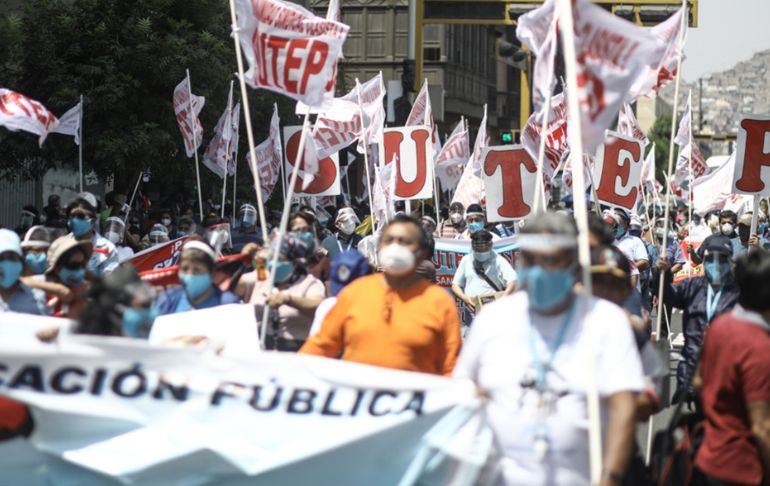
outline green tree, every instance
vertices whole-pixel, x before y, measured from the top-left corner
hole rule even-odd
[[[195,183],[194,161],[186,156],[172,106],[173,89],[184,77],[186,68],[190,69],[193,93],[207,97],[200,118],[205,131],[200,151],[201,155],[213,133],[213,128],[225,107],[230,83],[236,69],[228,5],[220,0],[28,0],[17,15],[5,15],[0,22],[0,67],[3,71],[2,85],[42,102],[58,116],[77,103],[81,93],[85,98],[84,121],[84,163],[86,171],[93,170],[101,177],[114,177],[116,189],[129,190],[141,169],[151,168],[155,187],[163,187],[165,196],[182,193],[187,200],[193,200]],[[71,137],[51,134],[41,150],[34,136],[0,130],[0,144],[3,154],[0,160],[0,177],[37,177],[51,167],[77,164],[77,149]],[[249,90],[249,98],[257,143],[266,136],[273,101],[280,97],[264,91]],[[221,189],[221,180],[201,166],[202,186],[215,194]],[[242,121],[239,158],[243,162],[247,147],[245,125]],[[250,187],[251,177],[240,163],[240,187]],[[291,104],[283,99],[281,112],[286,113]],[[234,99],[239,99],[236,81]]]
[[[656,178],[665,189],[665,175],[667,171],[671,131],[671,116],[667,115],[658,116],[648,134],[648,139],[655,144]]]

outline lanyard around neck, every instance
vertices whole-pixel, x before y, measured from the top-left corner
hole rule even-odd
[[[530,332],[529,339],[533,362],[536,374],[536,384],[537,388],[543,390],[545,383],[545,376],[551,365],[560,346],[562,345],[571,321],[572,316],[575,303],[573,302],[570,306],[560,327],[554,340],[550,343],[546,342],[549,354],[548,359],[544,360],[541,359],[535,339],[534,325],[532,322],[533,316],[530,314]]]
[[[335,238],[341,253],[342,252],[349,251],[352,245],[353,239],[351,234],[351,236],[346,249],[343,249],[343,247],[339,239],[339,234],[337,234]]]
[[[721,287],[715,296],[712,285],[708,284],[707,287],[707,324],[710,323],[713,318],[718,305],[719,300],[723,289]]]

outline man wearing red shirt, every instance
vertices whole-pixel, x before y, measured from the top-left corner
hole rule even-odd
[[[709,486],[770,484],[770,382],[770,279],[770,253],[754,251],[739,257],[736,263],[735,280],[741,292],[734,310],[715,319],[706,333],[701,357],[700,374],[702,385],[701,394],[705,417],[705,436],[696,458],[696,465],[705,476],[705,484]]]

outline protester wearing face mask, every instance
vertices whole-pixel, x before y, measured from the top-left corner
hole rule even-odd
[[[669,263],[667,257],[661,256],[658,262],[658,270],[667,270],[664,288],[664,301],[665,305],[683,310],[683,331],[685,342],[682,354],[684,359],[680,361],[677,370],[677,388],[673,401],[685,400],[689,402],[696,398],[695,391],[687,385],[695,370],[704,334],[709,325],[715,317],[732,309],[738,299],[739,291],[734,282],[731,260],[733,248],[731,242],[726,236],[714,235],[703,242],[698,251],[703,254],[705,276],[692,277],[672,286],[671,274],[668,270]]]
[[[246,203],[241,206],[239,210],[239,218],[235,228],[231,228],[232,248],[234,252],[240,252],[244,246],[250,243],[255,243],[260,246],[263,244],[262,234],[258,224],[258,215],[257,210],[253,205]]]
[[[305,263],[308,273],[326,284],[329,280],[331,272],[331,259],[329,258],[325,249],[317,245],[317,241],[315,219],[312,214],[304,210],[290,215],[289,222],[289,232],[292,237],[302,239],[308,246],[312,246],[315,250]]]
[[[216,255],[213,249],[203,241],[193,240],[187,242],[183,245],[178,267],[178,274],[181,285],[168,291],[161,295],[156,304],[158,315],[163,315],[203,309],[241,302],[238,297],[230,292],[221,290],[213,283],[212,274],[216,260]]]
[[[319,333],[310,338],[299,352],[333,358],[343,355],[341,359],[394,369],[445,375],[451,374],[461,342],[459,321],[454,299],[440,287],[425,280],[416,271],[417,263],[424,260],[428,247],[427,236],[417,220],[409,216],[398,214],[385,225],[379,243],[378,260],[384,272],[358,278],[339,293],[337,303],[323,321]]]
[[[739,236],[736,232],[738,220],[737,214],[730,210],[724,210],[719,213],[719,232],[709,236],[705,239],[697,251],[694,248],[688,241],[687,250],[691,260],[695,264],[699,264],[703,262],[704,255],[702,250],[710,239],[719,236],[727,237],[730,241],[733,249],[731,259],[735,259],[741,251],[742,247]]]
[[[43,291],[29,287],[20,279],[24,270],[24,262],[21,245],[18,235],[14,232],[6,229],[0,229],[0,312],[15,312],[39,315],[47,315],[45,295]]]
[[[634,337],[625,314],[619,307],[603,299],[593,298],[588,303],[574,286],[580,272],[577,263],[577,231],[573,220],[567,215],[545,213],[529,219],[519,235],[520,254],[519,285],[525,290],[485,306],[473,323],[457,364],[454,376],[473,380],[486,398],[485,419],[495,435],[501,454],[499,484],[589,484],[589,445],[587,423],[587,370],[595,371],[593,378],[601,400],[603,435],[602,485],[619,484],[631,454],[635,430],[636,394],[643,389],[643,375]]]
[[[612,226],[615,233],[615,240],[614,245],[618,247],[630,261],[633,261],[637,270],[641,272],[649,268],[649,258],[646,247],[641,239],[628,233],[628,229],[630,224],[630,217],[627,212],[620,210],[610,211],[605,213],[605,221]],[[637,276],[632,276],[632,285],[637,288],[640,288],[640,283]]]
[[[180,219],[173,237],[174,239],[190,235],[194,233],[196,229],[196,225],[192,219],[185,217],[180,218]]]
[[[89,241],[81,241],[71,236],[59,237],[52,243],[48,251],[48,262],[49,266],[46,272],[46,281],[40,285],[48,294],[48,309],[54,316],[75,319],[79,317],[86,300],[86,296],[90,283],[88,279],[87,264],[91,255]]]
[[[462,258],[455,274],[452,284],[452,292],[475,312],[478,312],[483,304],[512,293],[516,285],[517,275],[510,263],[501,256],[496,254],[492,248],[492,233],[484,229],[471,235],[471,252]]]
[[[88,194],[89,198],[79,197],[73,200],[68,206],[66,211],[70,235],[74,238],[91,246],[91,254],[87,268],[92,273],[99,275],[112,271],[119,263],[118,253],[115,245],[96,231],[96,207],[88,199],[95,200],[92,195]]]
[[[448,216],[448,218],[442,221],[436,232],[436,235],[441,238],[454,239],[465,230],[465,209],[462,203],[458,202],[453,202],[450,206]]]
[[[34,206],[28,205],[23,207],[20,217],[19,224],[15,230],[17,234],[21,237],[23,235],[32,227],[40,224],[40,219],[38,210]]]
[[[153,225],[148,233],[142,238],[141,243],[144,249],[151,248],[170,241],[169,235],[168,235],[166,227],[162,224],[158,223]]]
[[[42,279],[42,275],[48,267],[47,254],[52,239],[49,231],[44,226],[34,226],[26,232],[21,242],[21,246],[24,256],[24,270],[23,277],[37,276]]]
[[[123,244],[126,232],[125,229],[125,224],[121,218],[112,216],[107,218],[104,224],[104,234],[107,239],[114,244],[118,253],[118,257],[120,262],[126,261],[132,258],[135,254],[132,248]]]
[[[294,234],[280,239],[274,235],[270,245],[280,245],[278,261],[275,268],[274,285],[272,293],[268,295],[269,285],[268,279],[260,280],[258,272],[252,272],[243,276],[241,280],[246,284],[246,301],[255,306],[256,314],[261,321],[265,304],[270,306],[270,318],[266,342],[268,349],[276,349],[282,351],[298,351],[306,339],[311,327],[315,311],[326,295],[326,290],[322,281],[307,273],[306,262],[315,252],[315,242]],[[266,273],[271,271],[273,249],[263,250],[268,255],[263,255],[266,259]]]
[[[172,217],[170,212],[164,211],[161,215],[160,222],[166,229],[167,234],[170,235],[174,234],[175,230]]]
[[[335,225],[337,232],[322,241],[321,246],[327,250],[327,254],[331,260],[338,254],[344,251],[348,251],[357,248],[362,237],[354,232],[360,221],[358,217],[352,208],[346,207],[339,210],[335,219]]]
[[[486,223],[486,218],[482,206],[474,203],[469,205],[466,211],[465,215],[466,229],[455,238],[458,239],[471,240],[471,235],[479,231],[484,230]],[[493,241],[497,241],[501,238],[496,234],[492,232]]]

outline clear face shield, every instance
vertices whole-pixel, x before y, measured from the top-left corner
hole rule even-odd
[[[115,245],[119,245],[123,241],[123,237],[125,229],[125,223],[119,218],[111,217],[106,220],[104,228],[104,236]]]
[[[155,224],[148,235],[148,239],[151,245],[155,245],[169,241],[169,238],[167,230],[162,224]]]
[[[25,229],[29,228],[33,225],[34,219],[34,214],[26,210],[22,210],[20,216],[19,227]]]
[[[256,225],[257,219],[257,211],[253,206],[245,205],[241,207],[239,214],[240,214],[239,222],[241,226],[245,228],[252,228]]]

